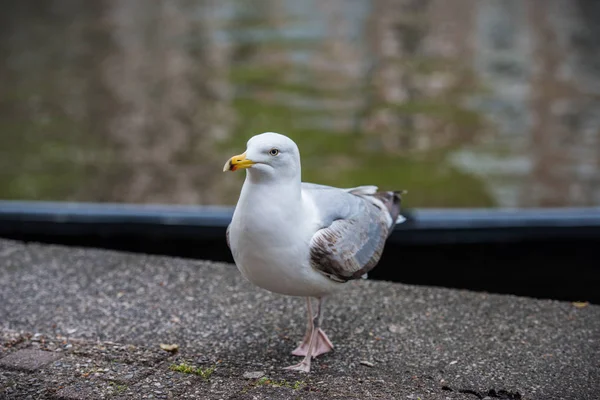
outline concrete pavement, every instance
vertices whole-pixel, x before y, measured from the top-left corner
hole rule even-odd
[[[167,398],[230,399],[346,398],[351,399],[549,399],[590,400],[600,398],[600,306],[482,293],[372,281],[352,282],[347,290],[329,299],[325,305],[324,328],[336,347],[334,352],[315,359],[311,374],[293,373],[280,368],[299,360],[290,353],[304,332],[304,300],[267,293],[244,281],[235,266],[209,262],[77,248],[0,241],[0,398],[19,399]],[[161,349],[160,344],[177,344],[177,353]]]

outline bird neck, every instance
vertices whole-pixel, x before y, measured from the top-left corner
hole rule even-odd
[[[287,210],[297,209],[301,204],[301,180],[299,176],[292,179],[257,179],[250,172],[247,176],[240,195],[240,203],[253,204],[268,202],[269,206]]]

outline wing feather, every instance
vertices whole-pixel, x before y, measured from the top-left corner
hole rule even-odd
[[[323,227],[316,232],[310,243],[311,266],[333,280],[341,282],[360,278],[377,265],[380,259],[387,239],[397,221],[400,209],[400,197],[399,192],[374,192],[371,187],[360,187],[356,190],[348,189],[337,189],[324,186],[317,185],[304,188],[312,197],[318,210],[320,211]]]
[[[226,229],[226,242],[229,249],[231,250],[230,239],[230,232],[231,224],[229,224]]]

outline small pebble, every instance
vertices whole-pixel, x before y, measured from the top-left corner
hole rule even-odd
[[[246,372],[243,374],[243,378],[248,379],[258,379],[264,376],[266,374],[262,371],[253,371],[251,372]]]
[[[363,365],[370,367],[373,367],[374,365],[374,364],[368,361],[364,360],[360,361],[360,364]]]

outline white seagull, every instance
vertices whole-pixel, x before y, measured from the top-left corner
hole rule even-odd
[[[334,346],[321,328],[323,298],[343,288],[348,281],[364,277],[379,261],[386,241],[396,224],[406,220],[400,215],[401,191],[391,192],[379,191],[375,185],[344,189],[302,182],[299,150],[294,141],[279,133],[268,132],[252,137],[247,143],[247,151],[228,159],[223,171],[246,169],[247,173],[231,222],[227,229],[227,242],[237,266],[243,276],[255,285],[275,293],[292,296],[306,297],[308,316],[306,332],[302,342],[291,354],[304,357],[301,362],[285,368],[309,373],[312,358],[332,350]],[[312,313],[311,296],[317,299],[316,314]]]

